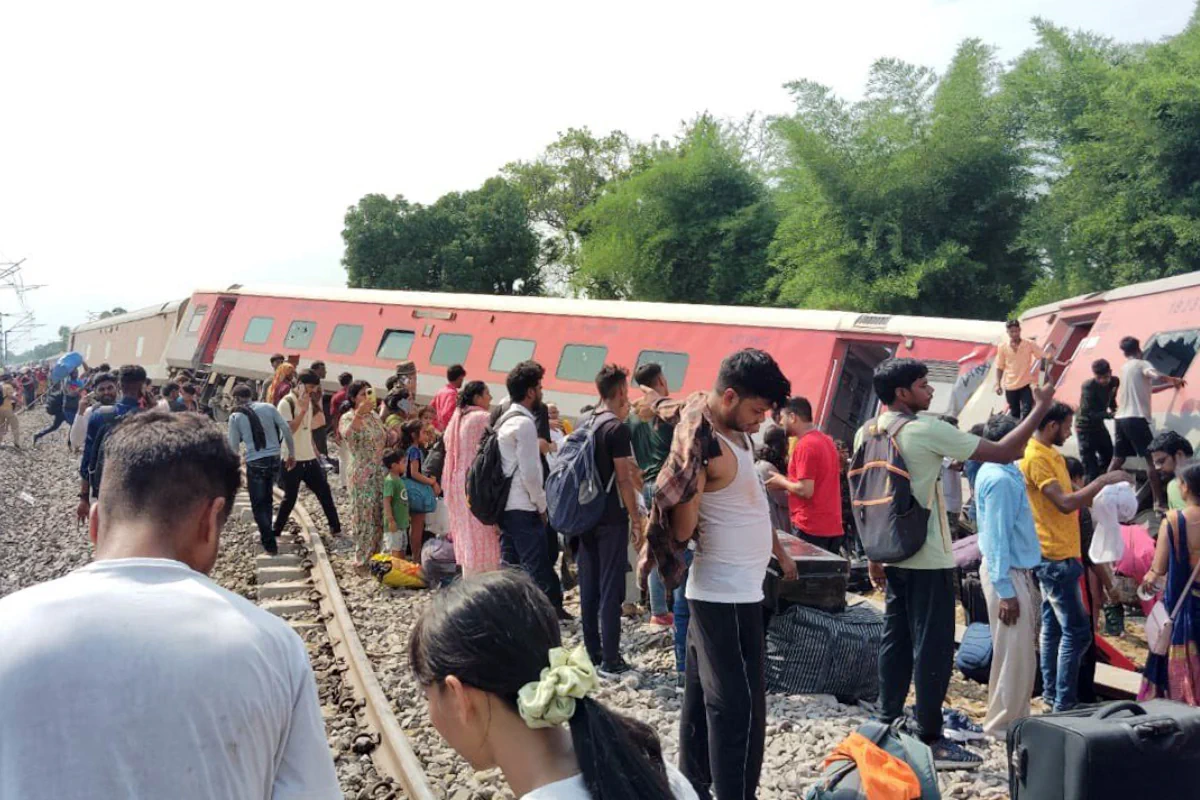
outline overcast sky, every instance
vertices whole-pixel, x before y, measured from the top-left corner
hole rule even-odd
[[[402,2],[5,3],[0,23],[0,262],[25,257],[24,282],[47,285],[26,297],[43,328],[13,344],[19,350],[108,307],[135,308],[186,296],[196,287],[262,282],[344,286],[341,233],[343,213],[365,193],[377,192],[429,203],[447,191],[474,188],[510,160],[533,158],[561,129],[585,125],[600,133],[617,127],[639,138],[675,134],[681,121],[705,110],[721,116],[787,112],[786,81],[806,76],[856,98],[872,61],[889,55],[943,70],[962,38],[981,37],[1010,61],[1033,42],[1031,16],[1128,40],[1157,39],[1181,30],[1193,9],[1193,0],[847,0],[827,2],[520,2]],[[17,310],[13,293],[0,290],[0,312]]]

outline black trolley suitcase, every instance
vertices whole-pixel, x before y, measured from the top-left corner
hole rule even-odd
[[[1167,700],[1153,700],[1142,703],[1123,701],[1083,710],[1023,718],[1008,730],[1010,800],[1130,800],[1144,798],[1200,798],[1200,709]]]

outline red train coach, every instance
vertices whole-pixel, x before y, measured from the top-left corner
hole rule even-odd
[[[504,397],[504,375],[518,362],[532,358],[546,366],[545,397],[570,415],[596,400],[593,379],[601,364],[614,362],[631,368],[651,360],[662,364],[674,394],[710,388],[723,356],[748,345],[772,352],[792,380],[794,391],[810,398],[824,428],[837,438],[848,438],[877,405],[870,389],[870,373],[878,362],[894,354],[927,361],[939,390],[935,411],[949,408],[951,390],[960,375],[990,361],[1003,330],[1001,323],[824,311],[367,290],[234,286],[225,291],[196,291],[167,352],[168,365],[255,379],[268,378],[270,354],[300,355],[303,367],[317,359],[326,362],[331,379],[344,370],[381,386],[399,361],[412,360],[418,369],[418,395],[426,399],[444,385],[446,366],[463,363],[470,379],[486,380],[497,397]]]

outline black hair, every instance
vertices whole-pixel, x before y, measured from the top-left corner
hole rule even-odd
[[[465,368],[460,364],[454,364],[447,369],[447,380],[452,383],[465,377],[467,373]]]
[[[248,400],[254,395],[249,385],[244,383],[240,383],[234,387],[231,393],[234,399],[243,399]]]
[[[111,372],[112,370],[111,366],[106,362],[102,363],[96,368],[98,372],[104,373],[107,372]]]
[[[453,675],[464,684],[495,696],[516,712],[520,688],[540,679],[541,671],[549,666],[549,650],[563,645],[555,610],[548,599],[524,573],[510,569],[473,576],[453,583],[440,594],[436,603],[429,604],[414,626],[409,641],[409,662],[415,679],[423,686],[433,686]],[[673,797],[666,774],[659,738],[648,725],[614,713],[590,697],[577,700],[569,725],[575,753],[589,796],[606,800],[669,800]]]
[[[227,518],[240,483],[240,460],[230,447],[225,433],[205,416],[194,413],[175,413],[153,410],[126,416],[112,430],[104,441],[104,469],[98,498],[109,513],[122,517],[134,516],[147,517],[161,523],[176,522],[180,511],[215,498],[224,498]]]
[[[1120,340],[1119,346],[1123,354],[1128,357],[1136,355],[1140,350],[1140,343],[1137,338],[1130,336],[1126,336]]]
[[[959,422],[958,418],[952,415],[940,415],[938,418],[939,420],[948,424],[956,428],[959,426]]]
[[[180,387],[182,393],[190,396],[197,394],[196,387],[192,384],[187,384]]]
[[[391,391],[395,385],[399,380],[399,375],[393,374],[387,378],[385,382],[385,386],[388,391]]]
[[[651,388],[658,378],[663,375],[663,368],[659,363],[653,362],[649,362],[641,365],[635,369],[633,374],[634,380],[640,387]]]
[[[523,403],[529,391],[533,389],[540,383],[544,376],[544,368],[535,361],[525,361],[517,364],[509,373],[506,380],[506,386],[511,399],[515,403]]]
[[[314,372],[320,368],[326,367],[325,361],[313,361],[309,368]]]
[[[1179,452],[1183,452],[1186,458],[1191,458],[1195,451],[1187,439],[1174,431],[1168,430],[1155,435],[1148,448],[1148,452],[1162,452],[1173,457]]]
[[[1188,487],[1189,492],[1194,499],[1200,499],[1200,463],[1191,463],[1185,467],[1178,475],[1179,480]]]
[[[756,450],[756,458],[770,463],[783,474],[787,473],[788,441],[787,432],[783,428],[775,426],[767,429],[762,436],[762,445]]]
[[[1111,374],[1111,364],[1105,359],[1097,359],[1092,362],[1091,368],[1094,376],[1101,376]]]
[[[348,407],[353,407],[359,393],[371,386],[370,382],[363,380],[352,381],[347,390],[346,401],[349,405]]]
[[[475,380],[466,383],[460,391],[458,397],[458,407],[464,409],[474,405],[477,398],[488,390],[487,384],[483,381]]]
[[[984,437],[985,433],[986,425],[985,423],[978,423],[969,428],[969,433],[975,436]]]
[[[285,356],[279,353],[275,353],[270,357],[269,361],[272,362],[279,361],[281,362],[286,360]]]
[[[1085,477],[1085,469],[1080,459],[1070,456],[1066,456],[1065,461],[1069,477],[1073,480]]]
[[[1000,414],[991,417],[986,424],[981,425],[982,431],[978,434],[990,442],[999,442],[1018,427],[1019,421],[1011,415],[1005,414]],[[972,433],[976,432],[973,427]]]
[[[608,400],[616,396],[617,392],[622,385],[627,385],[629,372],[625,369],[615,364],[605,364],[595,376],[595,383],[601,399]]]
[[[1074,415],[1074,410],[1067,404],[1060,402],[1055,402],[1038,425],[1038,431],[1044,430],[1050,423],[1065,423],[1068,419]]]
[[[1015,327],[1020,327],[1021,325],[1020,321],[1016,319],[1010,319],[1005,323],[1006,330]]]
[[[802,421],[810,423],[813,421],[813,413],[811,403],[804,397],[797,396],[789,399],[786,404],[785,409],[800,418]]]
[[[720,365],[715,389],[719,393],[732,388],[742,399],[758,398],[768,401],[772,408],[783,407],[791,393],[791,384],[772,357],[763,350],[748,348],[738,351],[725,358]]]
[[[875,369],[873,375],[873,387],[880,402],[888,407],[895,402],[897,390],[909,389],[919,380],[928,375],[928,368],[920,361],[909,358],[893,358],[882,361]]]
[[[421,434],[424,424],[418,418],[404,422],[401,426],[401,432],[400,447],[406,449],[417,444]]]
[[[108,382],[117,383],[117,376],[108,371],[102,371],[92,376],[90,384],[93,389],[101,383]]]
[[[119,382],[122,387],[128,386],[139,383],[145,383],[147,379],[147,375],[145,370],[142,366],[134,364],[122,365],[119,370]]]
[[[390,471],[392,465],[405,459],[406,455],[403,451],[397,450],[390,450],[383,455],[383,465],[386,470]]]
[[[398,394],[394,393],[386,396],[384,400],[384,406],[391,412],[399,414],[402,410],[402,403],[405,398]]]
[[[168,382],[162,389],[162,394],[167,395],[171,394],[173,392],[178,392],[182,390],[182,387],[178,384],[174,382]],[[236,387],[235,392],[236,394]]]
[[[353,381],[353,377],[351,373],[347,372],[342,372],[338,377],[339,386],[346,387]]]
[[[320,385],[320,378],[315,371],[311,369],[307,369],[300,372],[298,376],[298,382],[305,385]]]

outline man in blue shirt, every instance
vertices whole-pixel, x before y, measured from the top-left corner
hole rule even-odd
[[[987,604],[993,649],[984,732],[1003,739],[1010,724],[1030,714],[1030,699],[1034,689],[1038,665],[1035,647],[1040,600],[1032,570],[1041,562],[1041,549],[1030,506],[1023,474],[1015,463],[985,463],[979,468],[975,481],[978,541],[982,556],[981,582]],[[995,442],[1001,440],[1019,424],[1012,416],[1002,415],[991,419],[984,428],[984,439]]]
[[[121,396],[115,405],[97,408],[89,417],[80,468],[81,484],[77,514],[80,521],[86,521],[89,515],[92,499],[99,497],[103,459],[103,442],[111,427],[127,414],[141,410],[141,401],[147,377],[145,369],[139,365],[123,365],[118,374]]]
[[[260,532],[260,541],[265,551],[272,556],[278,552],[273,526],[273,485],[280,468],[281,440],[286,443],[289,453],[295,453],[295,443],[290,427],[276,407],[268,403],[250,401],[253,394],[248,384],[239,384],[232,391],[235,407],[229,418],[228,440],[234,452],[239,454],[241,445],[245,444],[247,487],[255,520]],[[295,466],[295,458],[288,458],[288,470]]]

